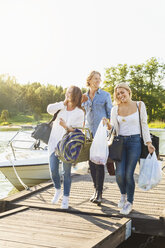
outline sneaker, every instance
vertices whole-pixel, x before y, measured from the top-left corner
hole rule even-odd
[[[51,202],[53,204],[59,203],[58,202],[61,196],[61,189],[56,189],[55,192],[54,196]]]
[[[64,209],[68,209],[69,205],[69,196],[63,196],[63,198],[61,208]]]
[[[96,189],[90,199],[91,202],[93,202],[96,197]]]
[[[99,205],[101,204],[102,200],[102,193],[99,191],[97,191],[95,199],[94,198],[93,203],[95,203]]]
[[[132,210],[132,204],[131,203],[127,201],[123,207],[120,211],[120,213],[124,215],[128,215]]]
[[[120,201],[118,203],[118,208],[121,209],[123,208],[126,202],[126,196],[127,195],[123,194],[122,193]]]

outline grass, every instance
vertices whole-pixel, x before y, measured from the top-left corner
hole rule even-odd
[[[17,123],[29,123],[34,122],[34,117],[29,115],[18,114],[18,115],[14,116],[8,120],[10,121],[8,122]]]
[[[48,122],[52,117],[47,113],[43,113],[42,115],[41,113],[41,118],[39,120],[35,120],[34,116],[30,115],[27,115],[19,114],[11,118],[6,122],[0,122],[0,131],[2,126],[3,128],[3,130],[6,131],[8,131],[4,129],[6,125],[6,129],[8,129],[7,125],[8,126],[10,126],[10,130],[13,131],[18,130],[18,128],[14,127],[12,129],[12,126],[27,125],[35,125],[39,123],[46,122]],[[158,121],[154,121],[154,122],[149,123],[149,128],[160,128],[164,129],[165,127],[165,122]]]
[[[0,126],[13,126],[26,125],[24,124],[29,125],[35,125],[41,122],[46,122],[50,120],[51,118],[51,116],[49,114],[45,113],[43,114],[42,114],[40,119],[39,120],[35,120],[34,116],[30,115],[27,115],[19,114],[8,119],[8,121],[4,122],[0,122]]]
[[[164,129],[165,127],[165,122],[158,121],[154,121],[154,122],[149,123],[149,128],[157,128]]]

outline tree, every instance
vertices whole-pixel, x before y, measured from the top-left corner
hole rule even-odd
[[[165,78],[165,64],[160,62],[155,58],[148,59],[145,63],[137,65],[131,65],[129,66],[125,64],[123,65],[117,65],[116,67],[106,68],[106,78],[104,82],[104,89],[108,91],[113,95],[115,85],[121,82],[128,82],[132,90],[134,100],[141,100],[145,102],[147,109],[149,122],[158,119],[160,120],[164,119],[165,105],[165,89],[163,86],[163,81]]]

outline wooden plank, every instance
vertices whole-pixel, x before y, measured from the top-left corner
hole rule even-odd
[[[52,185],[52,183],[42,187],[36,187],[36,191],[34,190],[31,194],[21,192],[14,196],[8,198],[6,202],[11,203],[13,207],[19,207],[24,206],[31,207],[34,209],[38,209],[48,211],[56,215],[60,213],[85,215],[90,216],[94,215],[96,217],[114,217],[123,218],[123,216],[119,213],[119,209],[117,208],[117,204],[120,197],[120,193],[117,185],[115,181],[115,177],[110,177],[106,172],[105,179],[104,189],[103,196],[103,202],[101,206],[97,206],[97,205],[90,202],[89,199],[93,192],[93,189],[91,177],[89,174],[85,175],[77,175],[72,178],[72,185],[70,199],[70,208],[67,210],[61,210],[60,205],[61,205],[61,201],[56,205],[49,204],[54,194],[54,188]],[[165,176],[163,176],[160,184],[155,188],[147,192],[142,191],[136,186],[135,195],[135,199],[132,212],[127,216],[134,221],[134,227],[137,232],[146,232],[146,234],[152,234],[156,233],[156,229],[154,225],[158,228],[158,232],[163,236],[164,234],[163,230],[164,217],[163,212],[165,204],[165,196],[164,192],[165,186]],[[139,175],[135,174],[135,180],[137,181],[138,176]],[[149,223],[150,227],[147,231],[147,224],[145,223]],[[152,204],[150,203],[152,198]]]
[[[21,207],[20,207],[7,211],[3,213],[0,213],[0,219],[4,218],[4,217],[14,214],[18,212],[24,211],[28,209],[29,209],[29,207],[23,206]]]
[[[6,202],[4,201],[9,202],[10,202],[23,199],[23,198],[28,197],[34,194],[38,193],[43,190],[47,190],[45,189],[52,187],[53,183],[51,182],[46,182],[32,187],[28,190],[24,190],[17,193],[13,195],[7,197],[0,200],[1,203],[1,201]]]
[[[99,216],[79,215],[67,213],[57,212],[52,212],[44,210],[32,209],[28,209],[27,211],[21,212],[16,212],[15,215],[9,215],[2,219],[0,219],[0,247],[14,247],[14,243],[16,247],[35,247],[37,248],[42,247],[73,248],[108,247],[115,247],[121,242],[125,239],[125,233],[126,229],[125,224],[130,220],[123,218],[121,222],[121,220],[117,218],[112,218]],[[110,246],[110,242],[117,245]]]
[[[162,217],[164,217],[165,219],[165,207],[162,212]]]
[[[131,221],[125,218],[123,218],[118,222],[121,223],[121,227],[118,228],[115,232],[111,233],[108,232],[110,231],[105,231],[105,232],[102,237],[102,241],[96,240],[97,244],[90,247],[99,248],[115,248],[124,241],[126,240],[126,225]],[[131,235],[131,230],[130,233]],[[128,238],[130,235],[127,237]],[[130,227],[131,229],[131,226]]]
[[[21,242],[17,242],[17,243],[13,241],[10,241],[0,240],[0,244],[2,248],[40,248],[41,246],[36,245],[26,244]],[[42,248],[48,248],[48,246],[42,246]]]

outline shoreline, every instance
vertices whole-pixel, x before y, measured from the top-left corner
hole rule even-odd
[[[0,126],[0,131],[7,131],[7,130],[11,131],[9,130],[14,131],[15,129],[15,131],[23,129],[30,129],[34,128],[35,125],[28,125],[24,124],[20,125],[11,125],[13,124],[10,125]]]
[[[32,124],[28,124],[26,125],[27,124],[23,124],[21,125],[22,124],[16,125],[17,124],[12,124],[10,125],[0,126],[0,131],[13,130],[28,129],[32,129],[38,124],[34,125]],[[165,128],[149,128],[149,130],[156,131],[165,131]]]

